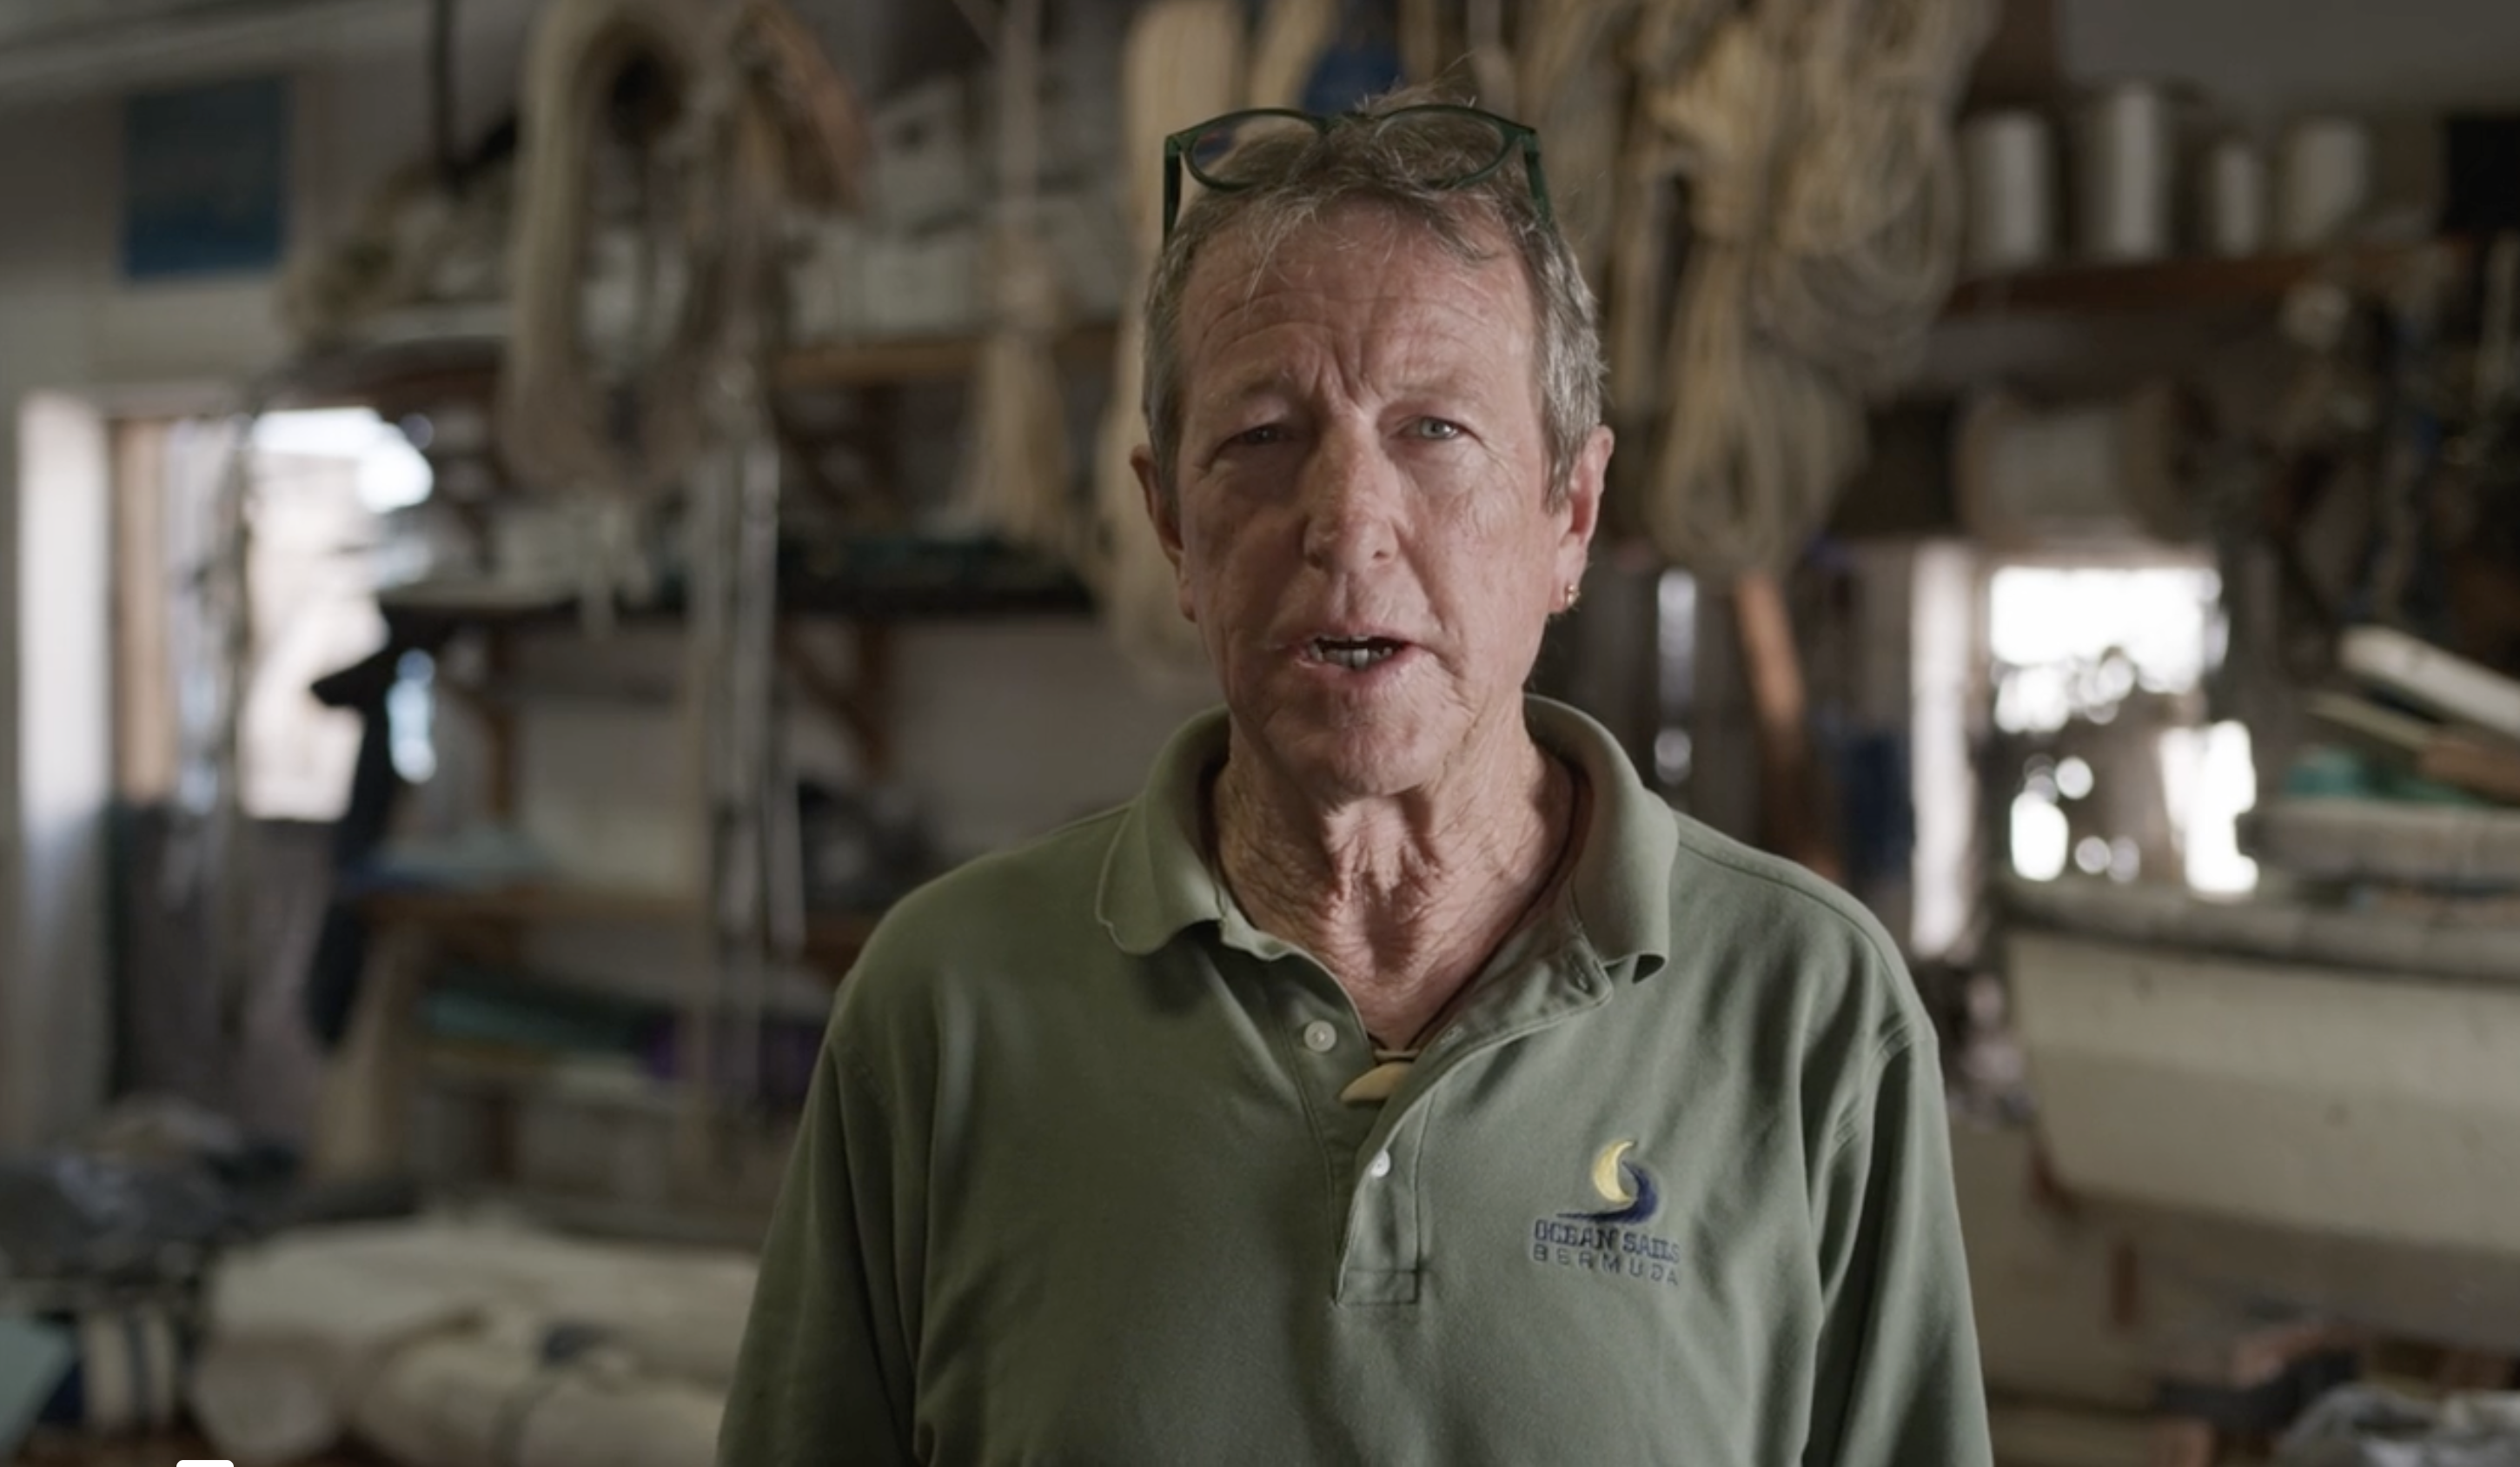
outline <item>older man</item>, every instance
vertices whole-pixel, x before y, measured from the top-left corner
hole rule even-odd
[[[1503,118],[1398,99],[1337,119],[1241,115],[1179,136],[1168,160],[1206,185],[1169,237],[1150,294],[1145,497],[1224,687],[1225,707],[1176,735],[1134,802],[949,875],[894,909],[843,989],[774,1229],[722,1444],[733,1464],[1816,1464],[1967,1467],[1990,1459],[1954,1209],[1935,1046],[1894,949],[1856,904],[1803,873],[1673,815],[1595,722],[1522,692],[1548,619],[1576,599],[1609,459],[1592,301],[1550,218],[1535,138]]]

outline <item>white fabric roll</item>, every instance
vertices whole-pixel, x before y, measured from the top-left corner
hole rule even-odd
[[[542,1360],[529,1340],[512,1328],[422,1339],[397,1352],[360,1398],[354,1417],[361,1438],[406,1467],[711,1467],[724,1397],[716,1391],[627,1369],[617,1360],[556,1366]]]
[[[346,1424],[335,1398],[336,1360],[320,1341],[265,1339],[211,1343],[198,1362],[186,1386],[185,1400],[200,1431],[225,1458],[269,1467],[305,1460],[339,1444]]]
[[[2266,248],[2268,225],[2268,182],[2265,159],[2257,145],[2245,138],[2227,137],[2217,141],[2207,154],[2202,194],[2205,244],[2210,253],[2229,257],[2252,255]]]
[[[2037,266],[2048,261],[2054,252],[2055,181],[2052,133],[2045,117],[2024,110],[1983,114],[1967,121],[1961,132],[1961,156],[1968,196],[1964,257],[1971,274],[1992,274]]]
[[[182,1366],[170,1319],[162,1312],[145,1308],[83,1315],[77,1325],[83,1399],[83,1426],[95,1434],[113,1435],[161,1429],[173,1423]]]
[[[2367,205],[2371,189],[2371,135],[2361,122],[2342,117],[2302,118],[2287,129],[2283,144],[2279,188],[2278,238],[2288,249],[2314,249],[2333,242]]]
[[[2079,252],[2086,258],[2103,261],[2131,261],[2162,257],[2171,252],[2174,192],[2174,119],[2170,97],[2158,85],[2131,82],[2107,88],[2085,105],[2077,150]]]

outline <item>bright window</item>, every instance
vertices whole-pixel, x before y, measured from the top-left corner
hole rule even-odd
[[[2005,747],[2024,751],[2006,799],[2011,858],[2015,872],[2035,880],[2052,880],[2070,870],[2119,880],[2181,880],[2198,891],[2240,894],[2255,887],[2256,865],[2238,852],[2236,818],[2254,803],[2256,781],[2246,727],[2233,722],[2206,724],[2202,681],[2221,657],[2224,638],[2216,573],[2196,566],[2104,567],[2007,566],[1993,573],[1988,587],[1989,646],[1994,665],[1993,722]]]

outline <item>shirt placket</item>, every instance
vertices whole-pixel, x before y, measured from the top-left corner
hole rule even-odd
[[[1409,1306],[1418,1303],[1425,1264],[1422,1177],[1428,1123],[1445,1077],[1508,1043],[1607,1001],[1611,981],[1579,934],[1562,929],[1529,934],[1520,956],[1499,955],[1524,972],[1507,975],[1436,1038],[1398,1092],[1380,1105],[1347,1104],[1339,1095],[1372,1062],[1371,1045],[1353,1009],[1331,977],[1302,953],[1262,937],[1256,956],[1272,971],[1273,1020],[1307,1112],[1326,1177],[1343,1204],[1333,1295],[1342,1307]]]

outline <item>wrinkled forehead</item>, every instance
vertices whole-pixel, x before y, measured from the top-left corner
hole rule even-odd
[[[1457,240],[1448,240],[1432,224],[1390,207],[1352,201],[1314,216],[1280,225],[1251,223],[1214,239],[1194,260],[1184,289],[1181,322],[1185,366],[1194,368],[1207,344],[1291,320],[1349,315],[1360,322],[1403,299],[1450,318],[1455,334],[1470,336],[1499,361],[1530,362],[1538,314],[1524,267],[1498,225],[1463,219]]]

